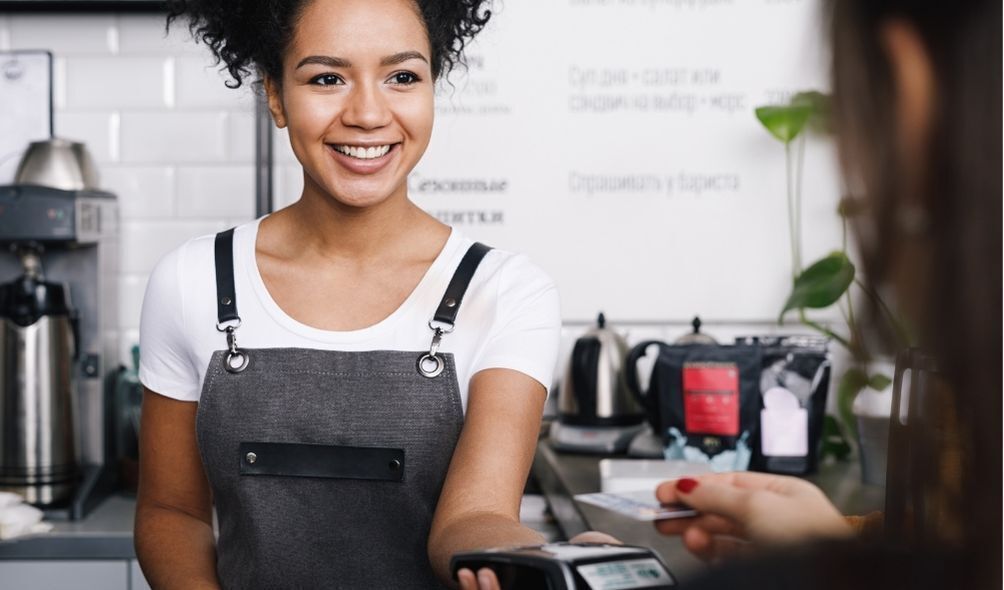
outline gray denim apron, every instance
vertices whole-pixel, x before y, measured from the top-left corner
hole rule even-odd
[[[415,352],[394,351],[348,352],[293,348],[240,349],[235,336],[239,325],[233,274],[233,229],[216,236],[218,329],[226,334],[227,349],[213,353],[200,398],[197,421],[198,442],[218,517],[217,570],[223,588],[441,588],[427,557],[427,542],[432,518],[464,419],[453,355],[438,352],[440,339],[451,331],[465,291],[488,247],[475,243],[461,262],[429,326],[433,334],[430,350]]]

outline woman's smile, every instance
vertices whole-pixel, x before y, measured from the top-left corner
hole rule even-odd
[[[336,163],[352,173],[364,175],[375,174],[383,170],[400,152],[401,143],[391,143],[387,144],[326,144]]]

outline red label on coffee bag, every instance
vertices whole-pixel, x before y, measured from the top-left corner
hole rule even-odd
[[[685,426],[688,433],[710,434],[724,436],[738,436],[740,430],[739,411],[739,378],[737,365],[731,363],[697,363],[685,365],[683,369],[683,385],[685,420]]]

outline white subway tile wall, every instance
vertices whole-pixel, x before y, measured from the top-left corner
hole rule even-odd
[[[224,163],[227,153],[226,132],[228,113],[224,112],[123,112],[121,128],[121,154],[123,162],[142,163]]]
[[[179,217],[198,219],[235,217],[242,218],[251,218],[254,214],[254,201],[248,196],[254,193],[254,169],[252,165],[179,167],[177,171],[177,212]]]
[[[11,49],[47,49],[59,56],[85,55],[104,56],[114,56],[118,51],[118,29],[116,15],[90,15],[13,14],[9,16],[11,44]]]
[[[54,117],[54,127],[56,135],[69,139],[85,142],[88,150],[98,165],[99,176],[103,171],[103,165],[114,162],[118,160],[116,131],[118,114],[113,112],[72,112],[58,109]]]
[[[152,166],[108,165],[101,168],[101,184],[108,190],[120,196],[120,214],[124,223],[139,219],[153,220],[173,217],[175,210],[175,198],[176,170],[173,166],[156,165]]]
[[[225,221],[185,220],[137,220],[122,224],[120,270],[123,276],[136,275],[147,276],[163,256],[191,237],[219,232],[225,228]]]
[[[54,55],[55,134],[84,141],[98,163],[102,186],[118,195],[122,220],[118,315],[121,361],[128,364],[130,347],[137,342],[142,296],[151,270],[163,255],[191,237],[212,233],[252,219],[254,211],[254,141],[253,99],[249,87],[231,91],[223,83],[228,79],[210,59],[208,51],[191,40],[184,23],[178,23],[166,35],[164,18],[156,15],[0,14],[0,49],[49,49]],[[284,206],[298,199],[304,181],[284,129],[275,132],[275,206]],[[622,326],[632,344],[647,338],[672,340],[689,329],[687,325]],[[707,330],[727,342],[734,334],[776,331],[771,325],[713,326]],[[574,339],[588,327],[574,324],[563,331],[561,365],[566,361]]]
[[[167,107],[165,96],[165,80],[166,60],[158,57],[128,57],[116,56],[115,58],[101,57],[69,57],[65,59],[65,79],[61,81],[66,90],[65,109],[69,110],[146,109],[158,109]]]
[[[221,66],[213,65],[212,59],[202,56],[175,58],[176,106],[180,109],[218,108],[229,109],[238,107],[253,113],[254,103],[253,89],[247,83],[236,89],[227,87],[225,82],[230,80],[226,73],[219,70]]]
[[[118,195],[122,220],[118,326],[122,355],[118,362],[129,363],[128,349],[138,341],[139,319],[143,295],[150,271],[163,255],[191,237],[217,231],[250,220],[254,214],[254,157],[253,96],[249,88],[230,90],[206,48],[192,41],[185,22],[176,23],[167,35],[164,16],[113,14],[17,14],[0,14],[0,50],[46,49],[54,54],[55,135],[85,142],[97,163],[102,187]]]

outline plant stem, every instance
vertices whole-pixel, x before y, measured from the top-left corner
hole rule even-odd
[[[793,283],[798,277],[800,270],[797,249],[797,237],[795,233],[794,208],[794,198],[793,183],[791,141],[785,142],[785,151],[786,165],[785,169],[786,177],[786,188],[789,230],[789,237],[791,252],[791,265],[792,279]]]
[[[850,342],[845,338],[822,325],[808,318],[805,314],[804,309],[799,309],[799,317],[801,322],[805,325],[835,340],[845,347],[848,350],[854,352]]]
[[[846,319],[851,337],[851,341],[854,347],[849,349],[851,353],[859,362],[863,362],[868,358],[868,354],[864,347],[864,341],[855,318],[851,293],[849,288],[845,293],[847,303],[848,315]]]
[[[795,229],[796,241],[795,250],[797,257],[796,265],[800,274],[802,267],[802,193],[805,149],[807,133],[802,132],[798,139],[798,153],[795,171],[795,217],[796,231]]]

